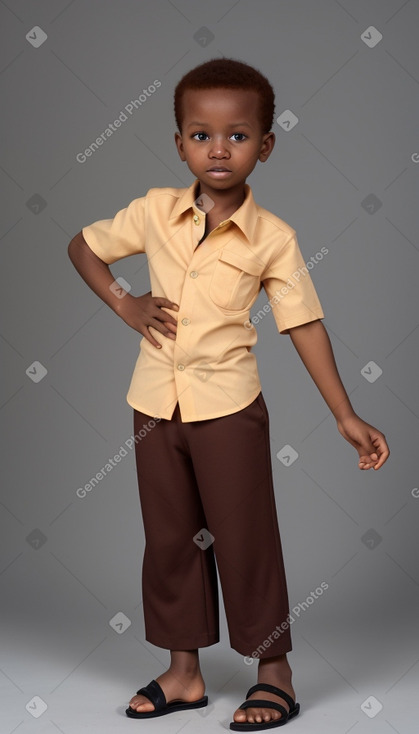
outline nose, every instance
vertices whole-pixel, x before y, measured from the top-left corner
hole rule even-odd
[[[210,148],[209,155],[210,158],[229,158],[230,154],[227,146],[224,142],[222,138],[214,138],[213,142]]]

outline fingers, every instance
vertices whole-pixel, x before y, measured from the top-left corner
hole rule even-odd
[[[384,434],[380,433],[372,438],[372,443],[376,449],[376,453],[379,457],[377,462],[374,462],[373,468],[376,470],[380,468],[384,464],[388,457],[390,453]]]
[[[358,464],[359,468],[364,470],[372,468],[375,464],[378,458],[378,456],[376,452],[371,453],[370,455],[366,454],[360,456]]]
[[[377,471],[385,462],[390,455],[390,451],[384,437],[379,442],[379,450],[370,454],[363,454],[359,459],[358,465],[360,469],[366,470],[372,468]],[[373,443],[377,443],[376,439]]]
[[[148,327],[146,327],[145,331],[141,332],[146,339],[154,346],[157,348],[161,348],[161,344],[153,337],[149,331]]]
[[[177,327],[177,323],[173,324],[167,321],[163,322],[153,318],[154,323],[147,324],[145,331],[143,334],[155,347],[160,348],[162,346],[152,335],[150,331],[150,327],[155,329],[163,335],[168,338],[172,340],[176,340]]]
[[[147,325],[148,328],[154,328],[162,334],[167,337],[174,339],[176,338],[177,328],[177,322],[173,323],[167,321],[163,321],[153,318]]]
[[[154,329],[168,338],[175,341],[177,330],[177,321],[171,314],[164,310],[166,308],[178,311],[179,308],[177,304],[164,297],[155,297],[151,296],[151,292],[145,294],[148,298],[145,306],[142,300],[143,309],[145,316],[143,320],[143,329],[141,332],[150,343],[157,348],[163,347],[153,336],[150,329]]]
[[[374,467],[375,470],[379,469],[385,462],[389,456],[390,455],[390,451],[386,442],[384,438],[383,441],[383,445],[381,446],[380,455],[379,459],[377,463]]]
[[[161,308],[166,308],[177,311],[179,310],[179,306],[175,303],[163,297],[152,297],[153,305],[157,310],[153,309],[153,317],[161,320],[164,318],[166,322],[167,321],[175,325],[177,324],[176,319],[170,313],[164,312],[164,316],[163,318],[162,313]]]
[[[163,324],[175,335],[176,335],[177,329],[177,323],[174,324],[170,322],[166,321],[164,321]],[[171,334],[169,335],[168,333],[168,336],[171,336]]]
[[[349,420],[342,420],[337,423],[340,433],[357,451],[359,455],[358,467],[363,470],[367,470],[371,468],[378,469],[382,466],[390,455],[390,451],[384,435],[374,427],[356,417]]]
[[[362,455],[359,460],[358,465],[360,469],[367,469],[371,468],[372,464],[372,462],[369,456],[367,455]]]

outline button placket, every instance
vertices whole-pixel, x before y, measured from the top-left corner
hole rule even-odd
[[[178,325],[178,331],[175,344],[174,361],[175,373],[177,377],[178,388],[181,393],[189,382],[184,382],[187,378],[187,363],[184,361],[188,354],[187,346],[190,341],[191,334],[189,328],[186,333],[183,328],[187,326],[191,323],[191,319],[186,315],[188,313],[193,293],[194,285],[188,278],[194,280],[199,277],[199,272],[195,268],[185,272],[185,281],[181,301],[179,304],[181,313],[186,314],[180,318]],[[205,215],[201,216],[194,211],[192,219],[192,240],[195,248],[197,243],[203,234],[205,225]],[[193,250],[189,268],[193,268],[194,252]],[[183,373],[186,378],[181,377],[179,373]]]
[[[188,354],[188,346],[193,335],[189,328],[186,333],[184,327],[191,325],[191,319],[187,314],[191,312],[192,305],[195,299],[195,295],[194,292],[195,286],[193,282],[186,280],[183,291],[180,306],[180,316],[178,324],[178,332],[177,334],[176,345],[178,349],[183,350],[183,355]],[[199,275],[198,271],[193,270],[189,274],[192,280],[195,280]],[[185,366],[181,360],[182,367],[178,367],[181,371]]]
[[[192,225],[192,239],[194,243],[194,247],[190,264],[191,269],[187,274],[194,282],[199,276],[199,268],[197,271],[196,259],[198,256],[198,269],[202,264],[202,257],[205,250],[197,246],[205,231],[206,221],[206,214],[193,208]],[[189,339],[193,338],[193,331],[180,328],[177,337],[175,347],[175,356],[174,365],[179,389],[185,389],[184,379],[187,379],[187,363],[184,358],[188,355],[187,346],[191,343]],[[191,325],[191,319],[188,315],[191,304],[195,299],[194,291],[198,284],[186,280],[182,296],[182,301],[179,305],[181,311],[184,315],[180,319],[179,327],[185,327]],[[229,221],[224,219],[215,229],[218,235],[219,230],[224,230]],[[207,258],[209,253],[204,254],[204,262]],[[216,250],[222,245],[217,242]],[[176,355],[176,348],[179,350]],[[183,373],[184,377],[179,373]]]
[[[206,214],[197,209],[198,208],[192,207],[193,214],[191,220],[192,224],[191,225],[192,230],[191,233],[192,234],[193,250],[199,249],[198,244],[204,235],[206,223]]]

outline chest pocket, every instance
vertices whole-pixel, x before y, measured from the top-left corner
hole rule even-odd
[[[209,295],[214,304],[223,309],[236,310],[242,310],[247,308],[256,294],[260,291],[260,276],[265,266],[262,262],[252,258],[248,258],[229,250],[225,249],[220,251],[219,258],[216,263],[209,288]]]

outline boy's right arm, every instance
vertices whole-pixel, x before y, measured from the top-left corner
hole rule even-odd
[[[130,326],[140,333],[158,348],[162,347],[154,338],[149,330],[150,325],[164,335],[172,339],[176,339],[176,321],[172,315],[160,309],[163,307],[178,311],[178,305],[163,297],[153,297],[150,292],[141,296],[135,297],[128,293],[122,298],[117,297],[110,288],[115,281],[108,265],[99,258],[88,245],[80,231],[71,241],[68,247],[68,253],[71,261],[76,269],[87,284],[106,304]]]

